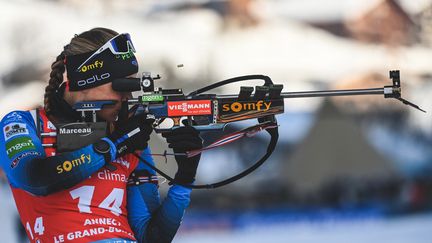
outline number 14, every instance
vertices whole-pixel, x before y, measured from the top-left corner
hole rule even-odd
[[[33,227],[34,232],[40,235],[43,235],[45,229],[43,225],[43,217],[39,217],[35,219],[34,229]],[[34,237],[32,231],[32,230],[31,226],[29,222],[26,222],[26,229],[29,231],[30,237],[33,241]]]
[[[73,190],[70,193],[73,199],[79,198],[78,204],[78,208],[81,213],[92,213],[90,206],[94,194],[95,186],[83,186]],[[98,207],[103,208],[109,210],[114,214],[118,216],[122,213],[121,206],[123,199],[124,193],[124,189],[114,188],[110,194],[100,203]]]

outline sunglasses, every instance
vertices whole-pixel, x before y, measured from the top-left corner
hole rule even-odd
[[[116,36],[112,38],[108,41],[96,51],[80,65],[77,69],[77,72],[93,58],[97,55],[108,49],[114,54],[116,55],[129,53],[131,51],[135,53],[136,51],[132,43],[132,41],[129,34],[128,33],[124,33]]]

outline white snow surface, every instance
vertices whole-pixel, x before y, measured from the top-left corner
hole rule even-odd
[[[384,218],[344,220],[332,220],[315,222],[311,221],[301,221],[293,223],[271,224],[269,227],[262,223],[254,222],[240,229],[234,230],[207,231],[197,230],[184,232],[182,227],[172,243],[237,243],[241,242],[256,243],[286,243],[290,242],[301,243],[344,243],[348,242],[353,243],[379,243],[383,242],[400,243],[430,243],[430,230],[432,227],[432,213],[426,214],[412,215],[390,218]],[[16,210],[9,187],[4,184],[0,186],[0,230],[1,242],[18,243],[15,233],[16,223]]]
[[[184,234],[180,233],[173,242],[180,243],[236,243],[240,242],[257,243],[287,243],[291,242],[300,243],[344,243],[348,242],[353,243],[379,243],[383,242],[400,243],[431,243],[430,230],[432,226],[432,214],[427,215],[409,216],[391,219],[383,219],[336,222],[305,223],[293,224],[284,224],[277,226],[266,227],[265,225],[258,225],[237,231],[215,232],[196,232]]]

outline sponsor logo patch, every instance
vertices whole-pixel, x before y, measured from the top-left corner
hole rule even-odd
[[[141,97],[141,101],[144,102],[159,102],[164,100],[164,97],[161,95],[144,95]]]
[[[191,100],[189,101],[177,101],[167,102],[168,110],[168,116],[181,116],[202,115],[212,115],[211,102],[210,100]]]
[[[230,111],[234,112],[251,111],[266,111],[270,109],[272,102],[268,102],[260,100],[261,101],[253,102],[235,102],[231,103],[223,104],[223,111],[227,112]]]
[[[68,160],[63,162],[62,164],[57,166],[56,168],[57,170],[57,174],[61,174],[62,173],[71,171],[74,167],[80,166],[84,164],[91,163],[91,156],[90,154],[84,155],[86,154],[81,154],[81,156],[72,160]]]
[[[78,86],[82,87],[83,86],[94,83],[98,81],[104,80],[109,78],[112,75],[109,73],[104,73],[100,75],[98,75],[96,74],[89,78],[77,81]]]
[[[82,66],[80,70],[78,71],[82,72],[85,72],[89,70],[102,68],[104,63],[103,61],[96,60],[95,62],[87,65]]]
[[[20,161],[22,159],[28,156],[41,156],[41,154],[37,152],[33,151],[27,151],[29,152],[25,152],[16,157],[12,162],[10,166],[11,166],[12,169],[16,167]]]
[[[9,158],[12,159],[15,155],[28,150],[34,150],[35,148],[35,146],[33,142],[30,137],[20,137],[13,139],[13,140],[6,143],[6,152]]]
[[[5,117],[5,120],[8,121],[17,121],[22,119],[22,116],[20,115],[16,112],[13,112],[11,113]]]
[[[3,128],[3,129],[5,141],[6,141],[15,136],[20,135],[29,134],[27,128],[26,129],[26,124],[22,123],[11,123],[7,125]]]
[[[87,136],[93,133],[93,131],[91,127],[87,127],[85,124],[73,123],[69,123],[71,124],[66,124],[60,127],[58,131],[58,133],[62,135],[67,134],[72,134],[82,136]]]
[[[258,100],[254,101],[250,100],[241,101],[243,100],[233,101],[222,101],[218,103],[217,121],[222,123],[231,122],[242,120],[246,117],[263,117],[267,115],[281,114],[284,110],[284,106],[283,99],[274,99],[272,100]]]
[[[104,170],[97,173],[97,175],[98,179],[102,180],[106,180],[122,182],[126,182],[128,181],[126,176],[124,174],[112,172],[108,170],[104,169]]]

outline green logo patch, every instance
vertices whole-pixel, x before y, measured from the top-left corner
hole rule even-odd
[[[141,101],[144,102],[159,102],[164,100],[164,97],[161,95],[144,95],[141,97]]]
[[[14,157],[16,155],[22,152],[30,150],[35,149],[35,146],[33,142],[30,137],[20,137],[6,143],[6,152],[8,156],[10,159]]]

